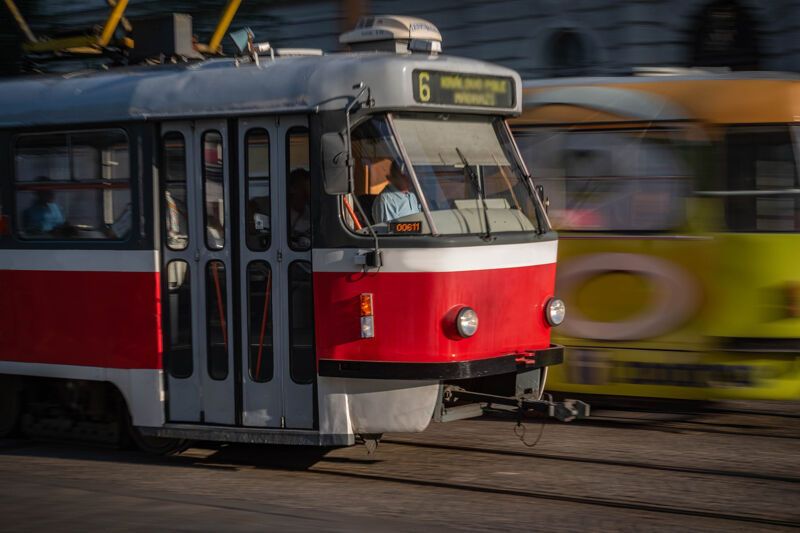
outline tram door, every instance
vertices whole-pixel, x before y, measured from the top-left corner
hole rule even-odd
[[[168,123],[162,126],[161,147],[160,189],[162,220],[162,303],[165,370],[167,374],[168,420],[175,422],[194,422],[231,425],[236,424],[232,324],[232,243],[227,132],[225,120]]]
[[[306,429],[314,427],[314,398],[315,366],[313,300],[311,269],[311,227],[308,129],[306,117],[281,116],[238,120],[239,178],[237,182],[240,208],[235,223],[239,225],[238,270],[242,293],[239,314],[242,318],[240,325],[242,382],[242,421],[245,426]]]

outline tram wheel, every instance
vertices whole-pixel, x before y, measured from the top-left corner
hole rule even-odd
[[[21,399],[18,386],[7,375],[0,377],[0,438],[2,438],[13,435],[18,426],[21,409]]]
[[[188,448],[192,441],[184,439],[158,437],[143,435],[139,429],[132,424],[130,416],[125,407],[123,406],[124,411],[123,418],[127,427],[127,434],[134,445],[139,449],[147,454],[165,456],[173,455],[181,452]]]
[[[156,437],[142,435],[136,427],[131,426],[129,432],[132,440],[139,449],[147,454],[166,456],[173,455],[181,452],[189,447],[190,441],[183,439]]]

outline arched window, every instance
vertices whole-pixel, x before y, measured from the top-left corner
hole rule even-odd
[[[755,70],[759,68],[760,55],[755,21],[736,0],[714,0],[706,5],[695,17],[692,33],[694,40],[692,48],[691,65],[703,67],[728,67],[734,70]]]
[[[590,64],[590,54],[587,40],[577,31],[567,28],[563,28],[555,31],[548,40],[546,46],[546,60],[553,76],[575,76],[588,74],[588,68]]]

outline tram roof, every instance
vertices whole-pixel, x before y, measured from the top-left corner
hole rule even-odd
[[[535,112],[539,122],[573,121],[578,122],[609,122],[630,120],[659,121],[701,120],[713,123],[753,123],[796,122],[800,116],[800,77],[797,73],[759,71],[755,72],[727,72],[723,73],[691,72],[673,75],[652,75],[609,77],[583,77],[531,80],[523,81],[523,122],[532,118]],[[572,106],[587,110],[583,115],[573,113],[566,120],[563,108],[547,112],[554,106]]]
[[[81,71],[72,73],[22,76],[0,80],[0,127],[19,127],[218,116],[235,116],[270,113],[304,113],[320,110],[343,109],[357,92],[353,85],[362,82],[370,87],[375,109],[398,109],[515,115],[521,112],[521,80],[515,71],[483,61],[444,55],[372,53],[340,53],[320,56],[262,57],[259,65],[241,62],[237,68],[233,59],[226,58],[171,65],[117,68],[105,71]],[[470,74],[512,77],[515,82],[514,108],[459,107],[416,103],[412,93],[412,72],[417,69]]]

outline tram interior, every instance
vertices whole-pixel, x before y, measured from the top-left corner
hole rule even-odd
[[[381,119],[374,119],[364,123],[355,130],[352,141],[354,160],[354,193],[348,196],[343,211],[344,218],[355,231],[370,225],[377,233],[390,233],[392,226],[386,222],[420,222],[422,233],[431,233],[424,210],[386,221],[375,220],[372,212],[374,203],[390,184],[390,176],[393,162],[409,181],[411,190],[428,209],[439,233],[444,234],[482,234],[487,232],[528,231],[537,229],[538,219],[531,192],[510,163],[491,122],[487,120],[443,120],[412,117],[395,119],[420,190],[414,185],[399,146]],[[362,210],[350,215],[344,210],[346,205],[354,206],[356,199]]]

